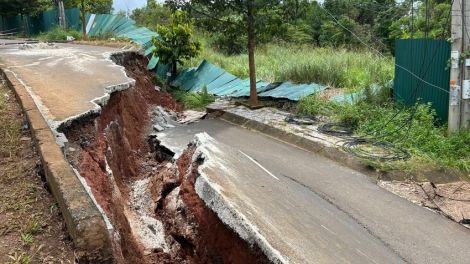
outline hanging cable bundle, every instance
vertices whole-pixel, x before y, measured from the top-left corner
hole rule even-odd
[[[330,135],[338,137],[348,137],[353,135],[353,130],[348,124],[344,123],[328,123],[322,125],[317,128],[318,131],[324,134]]]
[[[410,154],[405,150],[401,149],[390,143],[381,141],[377,141],[366,139],[359,138],[351,141],[345,142],[343,145],[343,150],[352,155],[361,158],[371,160],[389,161],[398,160],[405,160],[410,158]]]
[[[285,118],[285,121],[288,123],[299,125],[312,125],[318,122],[319,121],[315,116],[307,115],[303,115],[300,114],[296,115],[290,115]]]

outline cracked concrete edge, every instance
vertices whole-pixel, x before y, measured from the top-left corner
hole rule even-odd
[[[87,112],[74,116],[68,118],[62,121],[54,123],[51,127],[52,127],[58,131],[63,131],[85,120],[90,120],[95,118],[101,114],[101,111],[104,106],[107,105],[112,93],[126,90],[131,87],[135,86],[135,80],[129,77],[127,77],[130,81],[122,83],[115,85],[111,85],[105,88],[105,93],[102,97],[94,98],[91,102],[95,107]],[[130,56],[135,54],[139,54],[139,52],[131,51],[121,51],[119,52],[107,52],[103,53],[105,60],[110,62],[114,64],[113,67],[118,67],[124,76],[127,76],[125,68],[124,63]]]
[[[82,184],[76,176],[71,166],[66,160],[62,150],[56,142],[56,136],[53,132],[31,96],[24,85],[16,78],[12,72],[6,72],[0,69],[8,84],[11,89],[15,94],[23,110],[30,126],[35,144],[40,156],[47,182],[59,206],[67,226],[67,229],[74,243],[79,261],[86,263],[90,262],[95,263],[116,263],[110,235],[106,224],[101,213]]]
[[[233,230],[245,241],[251,246],[255,245],[261,249],[261,250],[272,263],[277,264],[287,264],[290,262],[285,259],[279,251],[275,249],[259,231],[256,226],[251,223],[244,214],[239,211],[226,199],[222,196],[222,188],[218,185],[210,180],[208,176],[204,172],[204,168],[208,166],[212,162],[211,155],[207,149],[212,149],[216,148],[211,142],[216,141],[205,132],[196,134],[192,143],[197,147],[193,155],[193,164],[202,158],[204,160],[203,164],[198,167],[197,173],[198,173],[194,188],[197,194],[212,211],[216,213],[219,218],[222,222]]]
[[[349,155],[340,148],[333,146],[327,146],[319,142],[310,140],[304,137],[271,125],[247,118],[232,112],[228,109],[217,109],[208,107],[207,112],[213,114],[230,123],[255,131],[305,150],[322,156],[339,164],[370,176],[375,179],[389,181],[400,181],[414,179],[417,181],[431,181],[435,183],[444,183],[460,181],[464,177],[454,170],[412,172],[398,171],[380,172],[372,169],[359,158]]]

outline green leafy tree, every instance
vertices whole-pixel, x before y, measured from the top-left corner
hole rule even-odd
[[[137,8],[132,11],[130,18],[137,22],[135,23],[140,26],[144,26],[152,30],[156,30],[157,25],[168,26],[171,19],[171,13],[172,15],[171,9],[167,6],[160,4],[153,0],[149,0],[147,5],[141,8]]]
[[[381,51],[383,52],[387,51],[394,55],[395,52],[395,38],[391,38],[393,28],[391,27],[394,21],[396,21],[407,14],[407,9],[402,7],[401,5],[396,3],[395,1],[392,1],[385,6],[388,8],[382,11],[377,15],[375,24],[373,28],[375,34],[385,46]]]
[[[193,22],[188,17],[186,12],[178,11],[172,15],[172,20],[168,27],[157,25],[157,32],[161,37],[152,37],[152,42],[156,48],[153,50],[153,54],[159,58],[161,63],[171,65],[171,73],[175,74],[177,70],[177,64],[184,65],[184,61],[197,56],[202,52],[202,44],[198,41],[191,41]]]
[[[113,0],[63,0],[65,8],[83,7],[82,6],[82,1],[85,6],[85,10],[87,13],[100,14],[112,14],[113,10]]]
[[[26,37],[26,33],[24,21],[24,15],[35,15],[42,10],[42,1],[38,0],[0,0],[0,7],[2,16],[7,16],[20,15],[22,23],[22,28],[23,36]]]
[[[166,3],[175,8],[181,7],[186,9],[196,15],[207,18],[213,23],[218,23],[224,25],[233,25],[232,28],[241,34],[247,36],[247,42],[249,62],[250,82],[250,104],[258,104],[256,85],[255,54],[254,55],[255,45],[255,38],[257,31],[261,31],[266,28],[269,30],[273,30],[273,23],[279,19],[272,19],[273,12],[276,15],[276,9],[280,4],[282,0],[243,0],[245,1],[236,0],[167,0]],[[229,15],[238,15],[240,19],[234,20]]]
[[[407,0],[401,4],[403,9],[409,8],[406,14],[399,19],[393,22],[390,27],[390,37],[393,42],[397,39],[422,38],[429,38],[433,39],[438,38],[446,38],[450,37],[451,20],[449,11],[451,7],[450,1],[429,0],[425,2],[417,2],[415,8],[411,9],[413,2],[409,0]]]

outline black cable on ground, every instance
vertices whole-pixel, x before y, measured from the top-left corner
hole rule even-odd
[[[329,123],[321,125],[316,129],[321,133],[338,137],[349,137],[353,135],[353,130],[348,124],[344,123]]]
[[[299,115],[290,115],[285,118],[285,121],[288,123],[299,125],[312,125],[320,121],[315,117],[316,116],[297,114]]]
[[[354,140],[345,142],[342,147],[344,151],[354,156],[365,159],[372,160],[388,161],[399,160],[405,160],[411,157],[407,151],[397,147],[394,145],[388,142],[359,138]]]

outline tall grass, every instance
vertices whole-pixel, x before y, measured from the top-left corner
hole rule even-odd
[[[348,51],[343,49],[321,48],[316,48],[310,45],[284,44],[268,44],[257,47],[255,57],[257,78],[270,82],[285,81],[296,83],[318,83],[326,86],[338,88],[347,88],[351,90],[356,90],[374,84],[383,84],[392,79],[394,72],[394,60],[389,58],[385,59],[373,53],[366,51]],[[204,51],[199,57],[189,60],[184,66],[197,67],[201,61],[205,59],[242,79],[249,77],[248,55],[227,56],[213,49],[207,41],[203,41]]]
[[[38,39],[45,40],[66,40],[67,36],[71,36],[78,40],[82,39],[82,33],[77,31],[78,30],[72,30],[66,31],[60,28],[60,27],[56,27],[51,30],[47,32],[41,34],[37,36]]]

